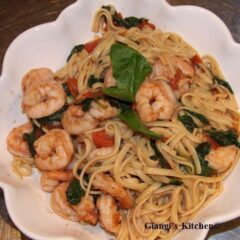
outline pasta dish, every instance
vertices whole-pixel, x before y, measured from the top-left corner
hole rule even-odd
[[[124,17],[111,4],[98,9],[93,19],[92,30],[95,34],[92,41],[74,46],[66,60],[66,64],[62,68],[55,72],[47,68],[32,69],[24,75],[21,83],[22,89],[22,111],[28,116],[28,122],[11,130],[7,139],[8,150],[13,155],[12,170],[19,177],[31,176],[33,167],[38,169],[41,176],[40,182],[42,190],[51,194],[50,202],[53,211],[67,220],[95,225],[99,223],[102,228],[120,240],[147,239],[172,239],[181,229],[181,224],[193,219],[205,206],[223,191],[223,180],[231,173],[239,158],[239,115],[237,103],[231,86],[225,79],[215,59],[210,55],[202,56],[180,36],[175,33],[162,31],[146,18]],[[163,224],[176,226],[171,228],[150,228],[147,224]]]

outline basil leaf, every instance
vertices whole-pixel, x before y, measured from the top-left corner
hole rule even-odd
[[[166,168],[169,169],[170,167],[168,163],[162,154],[157,147],[156,142],[155,140],[150,140],[150,144],[155,153],[156,154],[150,157],[151,159],[155,159],[159,160],[160,164],[162,168]]]
[[[160,139],[161,137],[161,135],[159,135],[149,130],[141,121],[139,117],[136,112],[131,109],[132,108],[125,107],[125,109],[122,108],[122,110],[119,116],[120,119],[128,124],[130,128],[131,128],[136,132],[142,133],[143,134],[150,138],[155,139]]]
[[[88,80],[88,87],[92,87],[92,85],[98,82],[104,82],[104,78],[99,77],[101,78],[97,78],[93,75],[90,75],[89,79]]]
[[[80,44],[75,46],[74,47],[71,51],[67,59],[67,63],[69,61],[73,54],[80,52],[81,52],[84,47],[84,44]]]
[[[240,144],[238,140],[238,136],[236,132],[233,130],[221,131],[223,130],[211,130],[207,132],[210,137],[211,137],[221,146],[235,145],[240,148]]]
[[[135,98],[136,93],[141,84],[145,79],[146,77],[152,70],[151,66],[144,57],[140,53],[126,45],[120,44],[113,44],[110,51],[110,56],[112,64],[113,72],[113,76],[116,80],[117,84],[117,87],[105,88],[103,91],[105,94],[121,100],[129,102],[133,102]]]
[[[68,109],[68,106],[66,105],[64,106],[59,110],[51,115],[41,118],[35,119],[40,123],[38,124],[44,125],[53,123],[54,121],[61,122],[61,120],[65,111]]]
[[[218,76],[213,76],[213,82],[223,86],[228,89],[231,93],[234,93],[229,83],[226,81],[217,77]]]
[[[192,115],[193,116],[197,118],[204,124],[209,124],[209,120],[203,115],[199,113],[188,110],[184,110],[186,111]]]
[[[70,183],[66,191],[66,197],[68,202],[73,205],[77,205],[80,201],[81,199],[85,194],[84,190],[81,187],[78,179],[74,178]]]
[[[201,169],[201,175],[204,176],[211,176],[213,174],[214,170],[210,167],[208,165],[208,161],[205,160],[205,156],[210,153],[211,149],[211,144],[207,142],[206,142],[199,144],[195,149],[198,155],[199,161],[200,159]]]
[[[187,130],[192,133],[194,129],[194,128],[198,127],[197,126],[191,116],[190,116],[186,114],[184,115],[178,116],[178,120],[181,121]]]

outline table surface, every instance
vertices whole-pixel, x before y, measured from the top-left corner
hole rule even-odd
[[[76,1],[72,0],[43,0],[39,1],[33,0],[0,0],[0,72],[2,67],[2,61],[7,48],[14,39],[21,33],[31,27],[44,23],[55,20],[61,11],[66,7]],[[212,1],[206,0],[168,0],[169,3],[173,5],[197,5],[208,9],[216,14],[226,23],[232,34],[234,39],[238,42],[240,42],[240,0],[216,0]],[[0,189],[0,240],[29,240],[31,239],[19,232],[12,222],[8,215],[4,201],[3,193]],[[206,239],[217,240],[236,239],[240,239],[240,217],[231,221],[222,224],[216,229],[210,231]],[[224,232],[224,234],[219,234]]]

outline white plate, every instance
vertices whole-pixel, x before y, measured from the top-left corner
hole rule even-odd
[[[26,117],[21,113],[20,102],[21,91],[20,84],[23,74],[31,68],[45,66],[55,70],[63,66],[70,51],[74,45],[90,40],[92,35],[90,28],[94,12],[103,4],[113,4],[126,16],[134,15],[148,18],[164,31],[173,31],[183,36],[185,40],[194,46],[202,55],[207,53],[216,57],[227,79],[231,84],[239,100],[240,95],[239,79],[240,45],[234,42],[229,31],[222,21],[212,13],[199,7],[185,6],[172,7],[162,0],[90,0],[86,1],[80,0],[63,11],[56,21],[35,27],[25,32],[15,39],[7,51],[4,59],[2,75],[0,79],[0,117],[1,121],[0,128],[1,135],[0,144],[0,185],[3,189],[7,208],[10,216],[19,229],[34,240],[69,240],[78,239],[85,240],[96,239],[100,240],[111,238],[101,228],[87,225],[82,225],[64,220],[52,212],[49,205],[49,195],[41,191],[39,184],[39,175],[36,170],[32,176],[19,181],[11,171],[11,155],[7,152],[6,139],[8,132],[15,126],[26,121]],[[203,210],[194,221],[205,223],[220,223],[240,216],[240,189],[239,185],[240,179],[240,164],[224,182],[224,192]],[[185,230],[175,238],[187,240],[193,239],[200,240],[206,236],[208,230]]]

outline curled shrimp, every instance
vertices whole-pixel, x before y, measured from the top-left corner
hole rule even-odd
[[[88,154],[88,159],[90,159],[101,156],[105,156],[111,154],[113,150],[113,147],[100,147],[102,148],[97,148],[91,151],[89,155]]]
[[[119,184],[115,182],[112,178],[102,173],[98,173],[95,177],[92,184],[93,184],[94,188],[98,189],[105,193],[110,194],[110,195],[118,200],[122,208],[127,209],[131,208],[133,205],[133,200],[129,193]]]
[[[176,98],[171,88],[165,81],[161,80],[162,81],[145,80],[139,88],[135,98],[136,102],[136,109],[139,115],[144,122],[150,122],[155,121],[158,119],[166,120],[170,120],[177,106]]]
[[[93,101],[91,102],[91,106],[89,110],[89,112],[94,118],[102,121],[107,119],[112,118],[117,116],[119,112],[119,109],[110,105],[110,103],[104,100],[98,100],[97,102]]]
[[[42,172],[42,173],[40,181],[40,184],[43,191],[48,192],[52,192],[55,188],[55,187],[59,185],[60,181],[64,181],[68,182],[72,180],[74,176],[73,175],[72,170],[66,171],[58,170],[54,170],[56,171]]]
[[[212,149],[208,155],[206,155],[205,160],[207,160],[210,167],[211,167],[219,172],[219,173],[222,172],[226,171],[231,165],[236,157],[237,153],[237,147],[233,145],[231,145],[227,146],[217,147],[216,149]]]
[[[78,135],[87,131],[95,128],[98,124],[99,123],[98,120],[94,119],[88,112],[84,112],[81,107],[82,106],[73,105],[68,108],[68,109],[64,114],[62,120],[62,124],[65,130],[70,134]]]
[[[112,70],[111,66],[106,72],[105,74],[104,81],[104,86],[107,87],[113,87],[117,86],[116,80],[114,79],[112,71]]]
[[[31,154],[29,150],[27,142],[24,139],[24,134],[27,133],[31,133],[33,129],[31,123],[26,123],[22,125],[11,130],[7,138],[7,147],[9,151],[10,152],[14,155],[20,157],[31,157]]]
[[[54,189],[54,190],[51,195],[50,204],[51,202],[51,207],[55,213],[64,218],[71,221],[79,221],[77,214],[70,203],[67,200],[66,195],[66,191],[68,187],[69,183],[65,182],[64,182],[60,184]]]
[[[47,82],[52,81],[54,80],[54,76],[52,70],[51,70],[47,68],[40,68],[36,69],[33,69],[26,73],[23,78],[22,81],[22,90],[24,94],[27,90],[27,89],[31,87],[32,85],[41,83],[42,82]]]
[[[102,227],[109,232],[116,233],[118,233],[120,229],[121,216],[118,210],[117,204],[114,198],[111,196],[107,194],[101,194],[99,198],[98,196],[97,203],[97,207],[99,211],[99,220],[101,227]]]
[[[78,218],[80,222],[86,222],[95,226],[98,220],[98,211],[94,203],[94,200],[92,196],[87,196],[89,197],[82,197],[80,203],[76,205],[72,205],[73,209],[76,211]]]
[[[39,118],[47,116],[52,114],[59,110],[65,103],[65,93],[62,86],[59,83],[52,81],[47,82],[43,81],[44,82],[40,82],[37,84],[33,84],[29,86],[24,94],[23,93],[22,106],[23,112],[24,112],[31,118]]]
[[[34,147],[36,151],[35,159],[35,163],[38,168],[42,170],[46,170],[48,171],[64,169],[71,162],[73,155],[74,150],[73,148],[73,144],[68,133],[66,131],[59,129],[53,129],[48,132],[44,135],[37,139],[34,143]]]

